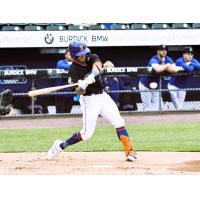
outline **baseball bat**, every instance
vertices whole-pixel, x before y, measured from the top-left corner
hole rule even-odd
[[[58,90],[60,90],[73,87],[78,86],[78,83],[75,83],[66,85],[51,87],[40,89],[35,90],[31,91],[28,92],[29,97],[32,97],[40,95],[46,94],[57,91]]]

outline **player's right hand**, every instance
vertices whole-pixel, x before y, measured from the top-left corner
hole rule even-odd
[[[85,80],[78,80],[78,88],[79,86],[82,90],[86,90],[86,89],[88,85],[89,84],[86,84]]]

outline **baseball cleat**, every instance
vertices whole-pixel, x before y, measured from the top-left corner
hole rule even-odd
[[[47,155],[47,159],[49,160],[53,159],[56,155],[60,153],[62,150],[60,146],[61,142],[62,143],[64,142],[61,140],[55,140],[52,147],[50,148]]]
[[[133,162],[137,159],[137,155],[136,152],[132,151],[130,151],[128,155],[126,157],[126,161]]]

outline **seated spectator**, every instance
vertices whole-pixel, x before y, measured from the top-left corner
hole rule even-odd
[[[57,94],[55,97],[55,101],[56,111],[58,113],[70,113],[72,108],[74,95],[72,94],[64,94],[66,95],[61,94]],[[68,48],[67,49],[65,53],[65,59],[63,59],[57,62],[57,64],[56,68],[59,69],[63,69],[68,70],[73,60],[70,54],[70,52]],[[64,79],[57,79],[56,82],[56,86],[64,85],[68,84],[68,80]],[[70,89],[67,89],[63,90],[58,92],[71,92],[71,90]]]
[[[168,84],[168,88],[170,93],[171,99],[175,108],[178,110],[183,108],[183,104],[185,100],[186,94],[186,90],[183,90],[187,88],[188,80],[189,80],[189,76],[183,76],[177,75],[179,76],[172,76]],[[200,63],[194,58],[193,57],[193,51],[192,47],[185,47],[183,52],[183,56],[176,60],[176,65],[182,67],[184,71],[191,72],[196,69],[200,69]],[[177,91],[171,91],[173,90],[179,90]]]

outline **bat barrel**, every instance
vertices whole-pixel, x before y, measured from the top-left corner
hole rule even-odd
[[[32,91],[29,91],[28,93],[29,97],[32,97],[41,95],[46,94],[59,90],[72,87],[77,86],[79,85],[76,83],[73,84],[65,85],[53,87],[45,88]]]

